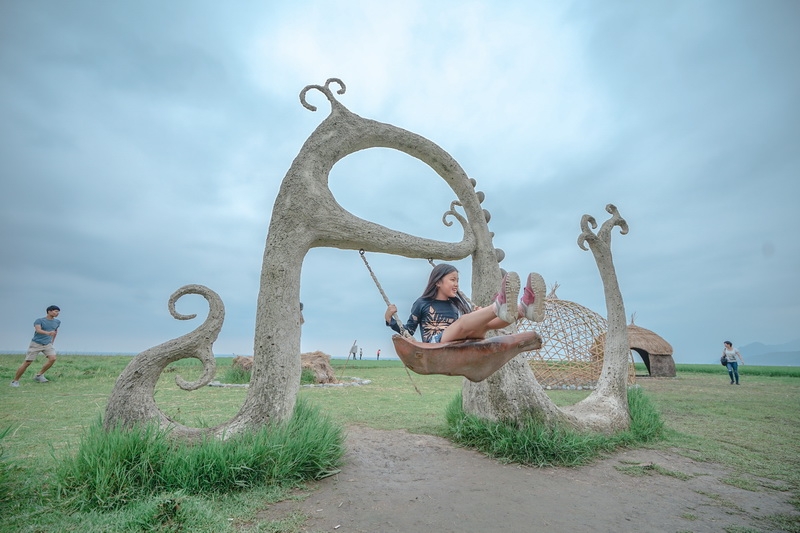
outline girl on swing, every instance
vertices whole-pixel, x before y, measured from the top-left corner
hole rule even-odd
[[[512,271],[503,277],[500,290],[496,295],[492,305],[482,308],[476,307],[473,311],[459,294],[459,273],[453,265],[441,263],[434,267],[422,296],[416,300],[412,307],[410,318],[404,327],[412,336],[419,325],[423,343],[443,343],[467,339],[483,339],[488,331],[503,328],[523,317],[538,322],[543,319],[546,286],[540,274],[532,273],[528,276],[522,297],[517,305],[520,283],[519,276]],[[386,325],[398,333],[402,333],[401,328],[393,316],[397,313],[397,307],[390,303],[385,314]]]

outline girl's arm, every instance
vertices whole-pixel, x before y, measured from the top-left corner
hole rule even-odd
[[[421,311],[424,306],[421,300],[417,300],[413,305],[410,317],[404,327],[409,334],[413,336],[420,322]],[[393,316],[396,312],[396,306],[390,304],[385,315],[386,321],[386,325],[398,333],[402,333],[400,328]],[[394,312],[390,314],[389,311],[393,308]]]
[[[404,327],[409,334],[413,336],[416,330],[419,323],[418,318],[412,314],[407,322]],[[391,316],[389,321],[386,321],[386,325],[396,332],[402,334],[401,328],[393,316]]]
[[[394,316],[397,312],[397,307],[393,304],[389,304],[385,313],[385,321],[388,326],[392,321]]]

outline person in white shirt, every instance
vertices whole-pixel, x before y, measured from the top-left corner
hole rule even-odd
[[[723,356],[727,359],[727,364],[726,364],[730,378],[730,385],[734,384],[739,385],[739,380],[738,365],[744,363],[741,353],[732,345],[731,341],[724,341]]]

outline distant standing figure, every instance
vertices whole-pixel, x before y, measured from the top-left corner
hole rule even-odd
[[[728,364],[726,364],[730,378],[730,385],[734,384],[739,385],[739,381],[738,364],[744,364],[743,358],[739,351],[734,347],[730,341],[725,341],[724,344],[723,354],[726,358]]]
[[[363,353],[363,349],[359,349],[359,360],[362,360]]]
[[[39,353],[44,353],[47,359],[40,371],[33,379],[41,384],[49,381],[43,374],[56,362],[56,352],[53,346],[61,322],[56,318],[60,312],[60,307],[51,304],[46,310],[46,317],[35,319],[34,326],[35,333],[29,346],[27,352],[26,357],[23,363],[18,369],[13,380],[10,385],[13,387],[19,387],[19,380],[30,365],[35,360]]]
[[[375,359],[379,360],[381,351],[379,348],[377,351],[377,358]]]

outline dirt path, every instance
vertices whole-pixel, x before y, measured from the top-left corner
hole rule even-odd
[[[503,532],[560,531],[567,532],[721,532],[727,527],[752,528],[746,531],[779,531],[759,517],[777,514],[796,514],[785,493],[774,490],[747,491],[720,482],[731,473],[716,464],[695,462],[680,455],[651,450],[624,451],[586,467],[541,469],[501,464],[474,451],[462,449],[439,437],[359,427],[348,428],[346,463],[339,474],[314,484],[304,500],[279,502],[261,513],[259,519],[279,519],[296,510],[310,517],[305,524],[305,531],[318,532]],[[651,475],[632,476],[615,469],[638,465]],[[691,476],[684,480],[658,472],[648,464]]]

